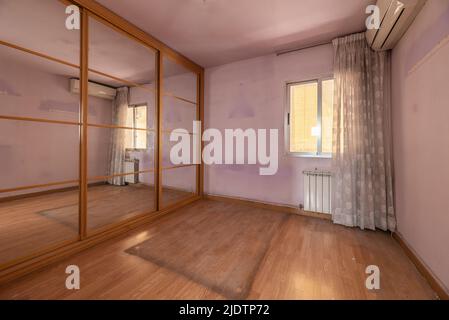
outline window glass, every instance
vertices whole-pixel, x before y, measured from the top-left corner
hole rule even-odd
[[[125,143],[126,149],[133,149],[134,147],[134,136],[133,131],[135,130],[126,130],[125,139]],[[127,111],[127,117],[126,126],[129,127],[134,127],[134,109],[133,107],[129,107]]]
[[[324,156],[332,154],[333,103],[334,79],[328,79],[326,80],[319,80],[300,83],[293,83],[288,85],[289,99],[288,123],[289,135],[289,142],[288,149],[290,153],[294,153],[306,156]]]
[[[318,83],[314,82],[302,84],[294,85],[290,87],[290,152],[298,152],[317,153],[317,137],[315,132],[317,125],[318,88]]]
[[[147,105],[139,105],[137,106],[130,106],[127,111],[127,127],[130,127],[140,129],[146,129],[147,123]],[[147,149],[147,130],[127,130],[125,138],[126,140],[125,144],[127,149]]]
[[[333,98],[334,80],[326,80],[322,82],[322,149],[322,153],[332,153],[332,140],[333,118]]]

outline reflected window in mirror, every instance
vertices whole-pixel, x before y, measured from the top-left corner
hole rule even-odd
[[[138,129],[147,129],[147,109],[148,109],[146,104],[139,104],[137,105],[129,105],[127,112],[127,127],[136,128],[132,130],[128,130],[126,140],[126,149],[130,151],[142,151],[147,150],[148,143],[147,142],[147,134],[146,130],[135,130]]]

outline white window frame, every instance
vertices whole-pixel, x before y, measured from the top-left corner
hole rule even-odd
[[[148,118],[148,105],[145,103],[137,103],[139,104],[128,105],[128,108],[132,108],[133,110],[133,127],[132,131],[133,135],[132,144],[133,144],[133,148],[126,148],[126,151],[137,152],[143,152],[147,150],[148,148],[148,136],[146,139],[146,148],[136,148],[137,130],[135,130],[135,126],[136,108],[139,107],[143,107],[143,105],[146,109],[146,114]]]
[[[332,153],[325,153],[321,152],[322,148],[322,134],[317,138],[317,153],[309,152],[291,152],[290,149],[290,90],[291,86],[313,83],[318,83],[317,102],[317,126],[322,133],[322,81],[334,80],[334,76],[327,76],[318,78],[302,81],[294,81],[286,82],[285,85],[286,97],[284,123],[285,153],[290,156],[296,157],[315,158],[332,158]]]

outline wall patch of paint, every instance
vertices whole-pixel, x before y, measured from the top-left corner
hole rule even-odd
[[[39,109],[44,111],[51,112],[59,112],[74,113],[78,113],[80,112],[79,107],[79,103],[75,103],[65,102],[53,100],[42,100],[39,106]],[[89,108],[89,114],[94,115],[95,117],[96,113],[93,108]]]
[[[251,118],[255,117],[255,113],[253,109],[247,105],[240,105],[238,106],[237,106],[231,110],[228,116],[229,119],[236,119]]]
[[[0,95],[18,96],[17,97],[21,96],[21,94],[16,91],[11,85],[4,80],[2,79],[0,79]]]
[[[237,96],[235,100],[238,102],[235,104],[231,110],[228,115],[228,119],[238,119],[251,118],[255,117],[255,113],[254,110],[249,104],[245,95],[245,90],[244,85],[243,83],[239,83],[238,95]]]

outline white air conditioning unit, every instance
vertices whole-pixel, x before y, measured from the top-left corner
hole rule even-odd
[[[88,82],[88,95],[111,100],[115,98],[116,94],[116,89],[106,86],[92,82]],[[70,92],[73,93],[79,94],[80,92],[80,81],[77,79],[70,79]]]
[[[367,40],[372,49],[379,51],[392,49],[404,34],[419,12],[427,0],[378,0],[377,5],[380,10],[380,29],[375,29],[367,30],[366,35]]]

